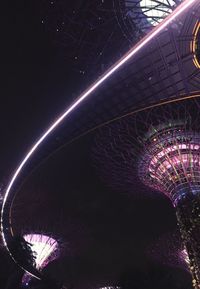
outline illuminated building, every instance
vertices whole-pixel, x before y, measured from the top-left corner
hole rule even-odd
[[[199,241],[200,235],[200,135],[199,112],[200,102],[199,98],[193,98],[164,104],[160,103],[153,107],[136,112],[103,128],[97,136],[94,152],[94,159],[98,170],[103,179],[113,187],[121,191],[137,191],[137,186],[142,186],[145,191],[148,188],[152,191],[160,192],[166,195],[171,201],[175,209],[182,239],[189,258],[189,266],[192,276],[194,289],[200,288],[200,245]]]

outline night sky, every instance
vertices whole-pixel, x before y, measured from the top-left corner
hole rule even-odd
[[[190,289],[190,275],[181,269],[168,266],[151,259],[146,253],[148,248],[162,235],[176,230],[176,221],[172,206],[165,197],[158,195],[154,198],[137,198],[125,192],[117,193],[106,186],[100,179],[92,163],[92,148],[94,144],[95,132],[60,150],[42,164],[26,180],[21,188],[14,204],[13,215],[14,228],[18,234],[24,230],[41,230],[49,232],[61,238],[66,247],[61,259],[48,266],[47,271],[56,278],[64,280],[66,284],[75,288],[90,288],[115,284],[121,284],[122,288],[139,289]],[[77,63],[76,55],[72,54],[72,46],[65,50],[63,33],[55,36],[56,25],[51,22],[47,22],[49,15],[59,19],[58,9],[48,11],[47,6],[56,4],[44,1],[11,1],[1,4],[1,8],[3,16],[3,33],[1,37],[1,44],[3,48],[1,66],[2,71],[0,128],[1,136],[1,143],[0,158],[1,162],[0,177],[4,184],[30,146],[46,128],[64,109],[91,80],[100,74],[119,53],[112,50],[107,46],[98,61],[88,65],[87,59],[83,58]],[[5,252],[1,251],[2,263],[6,261],[4,268],[0,274],[4,285],[11,266]],[[111,16],[111,32],[115,23],[118,33],[119,47],[128,48],[127,40],[123,38],[117,25]],[[81,7],[81,1],[70,1],[66,15]],[[79,51],[78,58],[88,48],[83,45]],[[94,48],[98,57],[101,50]]]

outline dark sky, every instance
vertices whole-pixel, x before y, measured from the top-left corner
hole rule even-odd
[[[3,29],[1,39],[2,46],[1,61],[2,78],[1,93],[2,98],[1,111],[1,131],[3,136],[1,145],[4,149],[1,158],[3,165],[0,175],[6,175],[19,160],[30,145],[71,101],[109,65],[128,49],[127,41],[123,37],[112,13],[104,15],[105,19],[102,25],[95,21],[101,17],[101,12],[93,11],[95,4],[90,9],[91,3],[104,3],[108,9],[112,6],[112,1],[85,1],[65,1],[61,0],[55,1],[21,1],[5,1],[1,4]],[[73,23],[66,26],[64,32],[57,33],[57,23],[60,23],[60,19],[66,19],[66,23]],[[94,39],[98,34],[102,35],[98,41],[99,45],[95,45]],[[111,39],[116,42],[110,45],[107,39]],[[90,47],[88,47],[88,34],[91,39]],[[70,40],[70,34],[76,35],[75,39]],[[71,18],[74,12],[78,15],[75,19]],[[83,35],[79,38],[79,29]],[[114,44],[115,50],[111,49]],[[90,8],[88,13],[86,7]],[[80,13],[81,9],[85,12]],[[94,13],[96,18],[92,17]],[[105,46],[105,38],[107,46]]]
[[[118,282],[126,288],[143,289],[179,289],[189,289],[190,279],[186,272],[159,264],[151,262],[145,255],[145,248],[160,235],[176,228],[175,217],[169,201],[162,197],[153,199],[137,200],[126,194],[117,195],[100,182],[91,163],[91,156],[90,152],[93,142],[93,136],[80,140],[66,149],[61,150],[39,168],[26,182],[22,188],[16,203],[18,207],[14,213],[16,230],[31,229],[37,229],[38,223],[42,218],[41,227],[61,236],[64,241],[69,243],[69,248],[65,256],[60,262],[50,265],[48,270],[68,283],[81,288],[92,288],[99,285],[105,286],[107,282]],[[90,81],[87,75],[80,73],[79,66],[75,65],[67,53],[60,52],[60,45],[52,32],[52,28],[48,29],[42,24],[42,18],[45,14],[40,5],[42,1],[18,1],[5,1],[1,6],[3,17],[3,32],[1,36],[1,43],[3,50],[1,54],[1,68],[2,72],[0,125],[1,141],[0,159],[1,163],[0,177],[4,183],[30,146],[49,124],[86,85]],[[101,68],[92,66],[93,71],[98,75]],[[69,0],[69,6],[79,2]],[[60,216],[59,226],[55,221]],[[2,253],[2,260],[6,259],[6,255]],[[84,67],[89,69],[86,62]],[[30,200],[34,204],[30,207]],[[42,213],[37,215],[36,211]]]
[[[57,56],[56,48],[53,44],[49,35],[45,32],[40,20],[40,14],[37,10],[38,5],[34,5],[34,1],[7,1],[3,6],[4,27],[3,36],[3,49],[1,65],[3,79],[1,89],[2,102],[1,105],[1,126],[2,140],[1,145],[2,149],[1,160],[2,164],[1,175],[9,173],[20,159],[24,152],[55,116],[61,111],[63,107],[68,102],[68,97],[75,88],[71,76],[69,67]]]

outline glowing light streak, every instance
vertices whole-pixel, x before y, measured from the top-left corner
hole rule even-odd
[[[6,190],[5,195],[3,201],[1,215],[1,224],[2,236],[4,244],[11,256],[14,261],[17,262],[14,258],[9,250],[4,232],[3,223],[4,210],[6,202],[7,202],[10,191],[13,185],[25,164],[37,149],[40,145],[55,128],[73,111],[93,92],[103,83],[115,72],[118,70],[134,56],[138,52],[146,45],[156,36],[167,27],[167,25],[184,12],[188,8],[198,0],[186,0],[178,6],[174,12],[173,12],[140,41],[126,54],[104,74],[82,94],[79,97],[56,121],[52,124],[42,136],[33,146],[22,161],[15,172],[10,181]]]

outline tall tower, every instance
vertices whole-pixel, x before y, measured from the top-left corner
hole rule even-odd
[[[192,276],[194,289],[200,288],[200,123],[199,112],[200,102],[198,98],[173,102],[169,104],[157,104],[154,108],[148,109],[135,113],[103,128],[97,136],[97,144],[95,150],[94,157],[97,168],[105,181],[121,190],[136,191],[137,186],[144,185],[152,190],[161,192],[169,198],[174,206],[183,242],[189,258],[189,266]]]
[[[176,213],[183,241],[190,259],[190,268],[193,278],[193,283],[195,288],[200,288],[200,243],[199,239],[200,235],[200,200],[199,196],[200,190],[200,134],[190,129],[186,130],[184,122],[159,129],[155,129],[149,137],[144,142],[144,149],[141,153],[140,159],[138,163],[138,173],[139,177],[144,184],[150,187],[160,191],[167,195],[171,200],[176,210]]]

